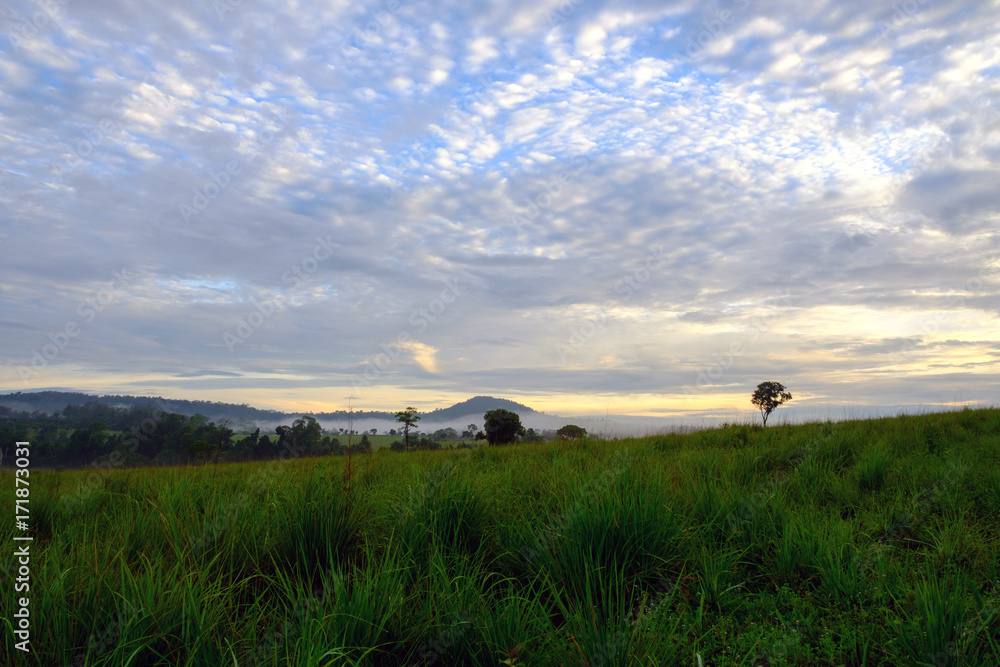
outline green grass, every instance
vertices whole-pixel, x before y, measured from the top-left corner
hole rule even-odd
[[[6,665],[631,665],[831,665],[1000,665],[1000,409],[985,409],[874,420],[759,428],[739,424],[685,435],[397,454],[385,451],[354,457],[349,481],[342,457],[179,468],[117,469],[98,473],[75,503],[63,503],[93,471],[37,471],[31,474],[31,654],[13,649],[13,590],[0,597],[5,636],[0,659]],[[13,514],[13,475],[4,471],[3,511]],[[0,566],[13,577],[9,551]],[[9,524],[0,538],[14,545]]]
[[[360,443],[362,436],[366,435],[373,449],[387,448],[395,441],[404,442],[404,437],[401,433],[395,436],[379,434],[372,435],[365,432],[350,436],[350,442],[355,447]],[[460,439],[452,441],[444,440],[439,443],[443,449],[456,448],[463,442],[469,445],[486,444],[486,440],[478,441],[471,439]],[[347,447],[349,438],[346,434],[330,433],[330,437],[336,438],[342,447]],[[250,433],[239,433],[233,435],[230,440],[233,444]],[[262,433],[273,440],[277,437],[273,432]],[[418,438],[411,433],[411,444]],[[432,433],[424,433],[421,437],[430,437]]]

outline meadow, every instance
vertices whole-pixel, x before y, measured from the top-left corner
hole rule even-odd
[[[29,665],[518,665],[740,665],[999,665],[1000,653],[1000,409],[971,410],[870,420],[758,427],[746,424],[607,442],[596,439],[472,449],[325,457],[181,467],[31,472],[32,572],[32,654],[13,650],[13,591],[0,596],[5,634],[0,662]],[[13,514],[13,474],[3,471],[3,506]],[[1,537],[9,545],[16,531],[8,520]],[[2,566],[9,575],[13,558],[3,556]]]

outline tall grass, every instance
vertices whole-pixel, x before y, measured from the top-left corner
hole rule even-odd
[[[43,665],[645,665],[778,665],[1000,665],[1000,410],[990,409],[862,421],[755,428],[746,425],[609,442],[595,440],[458,451],[380,452],[354,461],[350,483],[345,483],[342,459],[114,471],[76,505],[60,500],[86,473],[36,471],[32,476],[31,654],[13,649],[13,594],[0,596],[5,638],[0,657],[4,663]],[[0,537],[12,544],[13,528],[5,526]]]

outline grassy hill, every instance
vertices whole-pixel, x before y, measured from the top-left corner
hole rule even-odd
[[[591,441],[401,454],[381,451],[351,460],[319,458],[184,468],[43,472],[31,475],[31,657],[17,654],[18,664],[154,665],[761,665],[998,665],[1000,652],[1000,410],[986,409],[875,420],[758,428],[744,425],[612,442]],[[2,659],[15,663],[11,625],[15,595],[0,596],[5,625]],[[13,474],[4,472],[5,499],[13,497]],[[8,521],[0,536],[8,545],[16,531]]]

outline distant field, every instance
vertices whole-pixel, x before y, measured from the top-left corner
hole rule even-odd
[[[401,435],[394,436],[382,435],[377,435],[373,436],[369,434],[368,437],[372,447],[376,449],[390,446],[392,442],[397,441],[403,442],[405,438]],[[455,441],[441,441],[440,443],[443,448],[455,447],[464,440],[460,439]],[[348,436],[344,435],[332,435],[345,447],[348,443]],[[351,437],[351,442],[356,445],[361,439],[362,435],[355,435]],[[478,442],[470,438],[463,441],[469,444],[475,444]],[[485,444],[484,440],[481,444]],[[411,441],[413,440],[411,435]]]
[[[377,449],[390,446],[392,442],[397,441],[403,442],[405,438],[401,435],[392,436],[384,435],[377,435],[373,436],[369,434],[367,436],[373,448]],[[464,440],[460,439],[455,441],[440,441],[442,448],[456,447]],[[330,437],[334,437],[344,446],[348,446],[348,436],[339,434],[330,434]],[[361,440],[362,434],[351,436],[351,443],[356,446]],[[231,441],[235,442],[250,433],[241,433],[232,435]],[[486,441],[477,441],[470,439],[465,439],[466,444],[486,444]],[[272,434],[263,433],[273,439],[277,437]],[[411,433],[411,441],[414,440]]]
[[[13,587],[0,597],[4,622],[3,664],[62,665],[687,665],[999,665],[1000,655],[1000,409],[987,409],[864,421],[755,428],[745,425],[611,442],[591,441],[401,454],[384,451],[352,458],[349,479],[345,457],[165,468],[32,473],[31,655],[13,650]],[[4,508],[13,515],[13,474],[3,471]],[[16,531],[8,519],[0,536],[9,545]],[[374,436],[377,447],[397,438]]]

